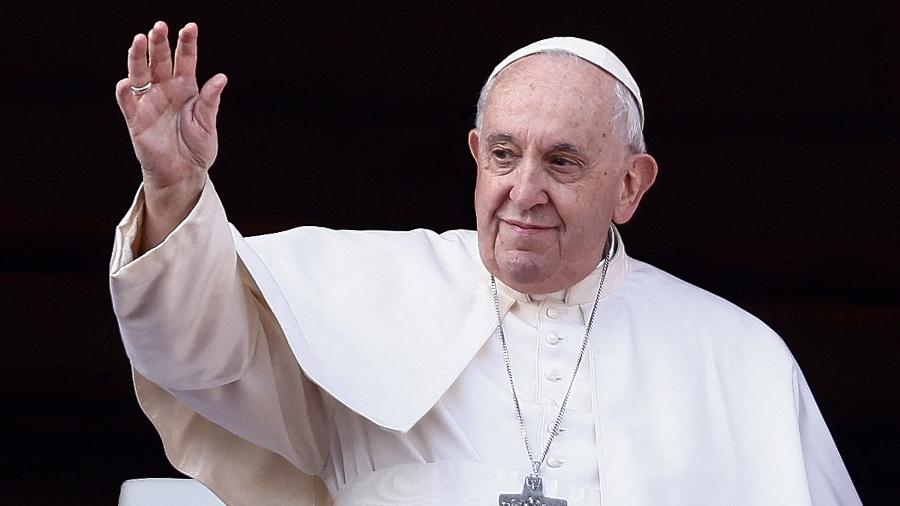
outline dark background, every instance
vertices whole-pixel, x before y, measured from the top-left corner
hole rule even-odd
[[[78,7],[33,2],[5,8],[0,92],[3,102],[1,203],[3,364],[0,373],[4,462],[0,501],[7,504],[115,504],[121,480],[138,477],[177,475],[164,459],[160,442],[133,399],[128,368],[110,306],[106,275],[114,227],[129,205],[141,176],[114,98],[114,83],[125,75],[126,50],[134,33],[147,31],[156,19],[168,20],[174,31],[189,20],[200,23],[200,76],[205,79],[221,70],[229,75],[219,122],[222,148],[212,174],[232,220],[247,236],[308,223],[341,228],[472,228],[474,168],[464,144],[480,86],[494,65],[511,51],[538,38],[569,33],[607,44],[629,66],[644,93],[648,145],[660,164],[660,176],[634,221],[622,230],[629,253],[725,297],[754,312],[782,335],[803,369],[863,499],[868,504],[899,504],[897,359],[900,316],[900,210],[898,164],[898,4],[850,2],[695,3],[537,4],[373,3],[363,7],[326,1],[314,7],[271,7],[254,1],[232,7],[156,1]]]

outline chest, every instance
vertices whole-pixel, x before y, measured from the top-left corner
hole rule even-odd
[[[579,307],[548,301],[515,304],[503,320],[509,355],[509,367],[522,414],[522,420],[533,457],[537,459],[547,452],[541,472],[545,477],[560,479],[578,486],[599,490],[598,454],[593,412],[594,395],[590,359],[587,354],[572,382],[572,378],[585,333],[585,317]],[[508,468],[529,470],[530,462],[521,425],[517,417],[510,383],[499,335],[496,331],[485,343],[479,352],[441,400],[448,410],[458,414],[458,420],[482,458]],[[568,400],[556,436],[552,437],[563,400],[568,395]]]

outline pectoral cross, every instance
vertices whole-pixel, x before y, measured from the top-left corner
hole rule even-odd
[[[501,494],[499,497],[499,506],[567,506],[567,501],[563,499],[545,497],[543,494],[542,480],[540,476],[536,474],[526,476],[522,494]]]

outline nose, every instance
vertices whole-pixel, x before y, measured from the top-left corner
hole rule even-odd
[[[546,176],[543,171],[539,163],[527,162],[523,161],[511,174],[514,178],[509,195],[510,200],[521,210],[527,210],[539,205],[549,203],[549,198],[545,180]]]

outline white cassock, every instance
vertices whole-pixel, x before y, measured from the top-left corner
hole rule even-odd
[[[163,243],[135,260],[131,249],[141,227],[142,194],[118,227],[111,267],[111,292],[140,403],[160,434],[173,465],[204,483],[228,504],[441,505],[496,505],[499,493],[518,493],[530,468],[516,420],[500,347],[488,273],[480,260],[474,231],[358,232],[306,227],[245,240],[231,226],[209,180],[195,209]],[[728,302],[628,256],[617,233],[590,341],[562,426],[542,470],[545,495],[567,499],[570,505],[852,505],[861,503],[800,370],[782,340],[760,321]],[[567,386],[599,282],[599,270],[564,292],[535,299],[500,285],[500,302],[515,380],[532,446],[542,448]]]

